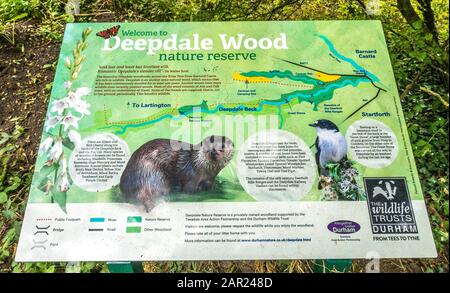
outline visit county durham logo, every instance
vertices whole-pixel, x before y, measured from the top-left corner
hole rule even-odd
[[[369,212],[371,220],[373,234],[405,234],[418,233],[417,227],[405,177],[389,177],[385,178],[365,177],[364,181],[367,197]]]

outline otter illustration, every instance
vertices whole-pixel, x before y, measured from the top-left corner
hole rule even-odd
[[[234,150],[233,142],[229,138],[222,136],[208,136],[201,143],[194,145],[185,142],[167,139],[154,139],[144,144],[133,153],[120,179],[120,191],[129,199],[134,198],[138,199],[144,206],[147,212],[151,211],[154,207],[154,199],[158,197],[166,195],[170,192],[175,190],[179,190],[186,193],[194,193],[205,190],[209,190],[213,188],[216,176],[229,162],[232,158]]]

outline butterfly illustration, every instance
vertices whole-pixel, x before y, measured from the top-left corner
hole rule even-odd
[[[120,25],[116,25],[108,29],[101,31],[97,33],[96,34],[96,35],[105,39],[108,39],[117,35],[118,31],[119,31]]]

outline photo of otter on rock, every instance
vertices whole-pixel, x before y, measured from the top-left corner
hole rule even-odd
[[[144,144],[135,151],[130,158],[120,178],[120,190],[124,197],[130,200],[136,199],[145,206],[145,211],[149,212],[155,207],[154,200],[171,192],[178,191],[189,194],[193,194],[202,191],[214,189],[216,176],[230,161],[233,157],[234,151],[234,144],[230,139],[224,136],[213,136],[205,137],[199,144],[190,144],[185,142],[168,139],[154,139]]]

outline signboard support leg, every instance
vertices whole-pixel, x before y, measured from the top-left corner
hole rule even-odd
[[[107,266],[109,270],[110,273],[142,273],[144,272],[142,262],[107,262]]]
[[[315,273],[321,273],[340,272],[348,272],[350,269],[352,264],[352,260],[350,259],[326,259],[324,260],[318,260],[314,261],[314,264],[313,269]]]

